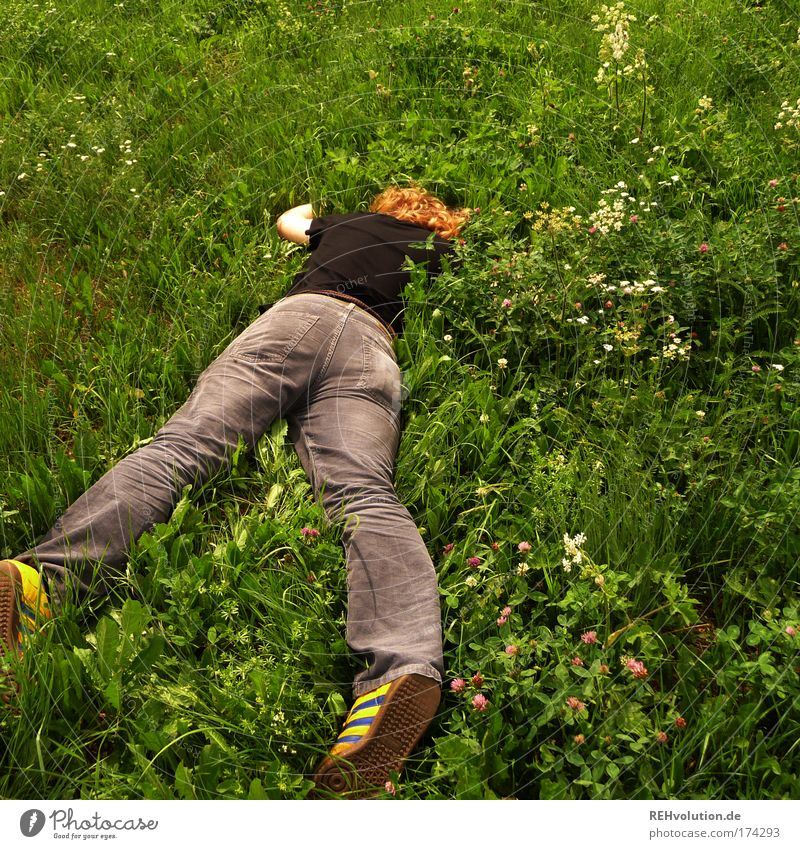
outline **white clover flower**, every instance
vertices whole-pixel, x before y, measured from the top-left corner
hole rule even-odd
[[[453,338],[451,334],[445,334],[443,337],[443,341],[447,342],[451,342]]]
[[[602,347],[603,347],[605,351],[609,352],[613,349],[613,345],[606,343],[604,343]]]
[[[479,419],[480,423],[484,424],[489,422],[490,420],[490,416],[484,413],[480,415]]]
[[[576,322],[583,325],[588,324],[589,320],[589,318],[587,315],[583,315],[576,319]]]
[[[782,364],[774,363],[769,365],[771,366],[769,367],[779,372],[781,372],[784,370],[784,366]]]
[[[676,182],[680,179],[679,175],[671,175],[670,179],[674,182]]]
[[[704,419],[706,415],[705,411],[701,410],[697,410],[696,412],[695,410],[695,414],[700,420]]]
[[[501,358],[497,360],[497,364],[498,366],[501,370],[506,368],[508,364],[508,360],[505,358]]]

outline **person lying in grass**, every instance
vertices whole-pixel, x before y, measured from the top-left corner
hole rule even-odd
[[[339,738],[313,774],[317,794],[367,795],[382,787],[415,748],[438,709],[443,671],[441,618],[434,566],[412,518],[394,492],[393,473],[400,432],[400,374],[392,344],[403,329],[402,292],[409,280],[406,256],[435,274],[468,217],[467,210],[451,209],[426,190],[415,187],[390,187],[373,199],[368,212],[316,216],[310,204],[285,211],[276,222],[279,236],[310,248],[309,257],[284,297],[261,314],[200,376],[190,397],[149,443],[122,460],[68,508],[57,525],[34,548],[0,564],[0,638],[7,652],[20,651],[26,636],[51,615],[48,594],[55,604],[69,592],[79,599],[104,596],[124,572],[130,541],[169,517],[184,486],[201,483],[225,466],[241,438],[251,450],[276,418],[286,418],[297,454],[330,519],[342,522],[348,574],[347,644],[365,664],[352,685],[355,700]]]

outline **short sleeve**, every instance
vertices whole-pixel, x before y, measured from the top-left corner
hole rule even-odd
[[[322,234],[330,223],[329,217],[325,216],[312,219],[310,226],[305,232],[309,237],[309,248],[312,252],[318,247]]]

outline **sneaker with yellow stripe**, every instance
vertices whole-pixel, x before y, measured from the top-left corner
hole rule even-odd
[[[35,632],[42,620],[50,618],[49,602],[38,571],[29,565],[13,560],[2,560],[0,564],[0,651],[20,653],[25,638]]]
[[[354,703],[350,711],[340,734],[330,752],[332,756],[340,755],[357,743],[362,742],[385,701],[385,697],[391,686],[391,682],[358,698]]]
[[[417,674],[402,676],[357,698],[350,711],[341,732],[326,758],[319,764],[314,779],[318,796],[336,794],[355,798],[374,795],[387,783],[392,772],[399,773],[405,761],[413,751],[435,715],[440,701],[440,685],[434,679]]]

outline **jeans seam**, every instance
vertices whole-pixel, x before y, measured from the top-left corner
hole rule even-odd
[[[352,311],[356,308],[354,304],[350,304],[347,309],[334,333],[334,337],[331,342],[324,362],[319,372],[315,378],[309,385],[308,389],[309,395],[326,374],[334,355],[336,349],[341,338],[345,326]]]

